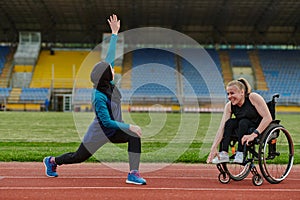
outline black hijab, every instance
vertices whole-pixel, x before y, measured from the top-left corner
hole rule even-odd
[[[94,84],[94,88],[103,93],[111,100],[117,103],[120,103],[121,99],[121,94],[117,87],[113,84],[111,82],[113,79],[112,70],[111,72],[111,67],[108,63],[104,62],[100,62],[96,64],[91,74],[91,80]]]

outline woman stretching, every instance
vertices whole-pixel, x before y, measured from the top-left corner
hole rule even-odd
[[[50,177],[57,177],[58,175],[56,169],[58,165],[80,163],[88,159],[101,147],[108,142],[117,143],[128,143],[129,166],[130,170],[127,177],[126,183],[142,185],[146,184],[146,180],[141,177],[139,173],[139,169],[141,149],[141,140],[142,132],[140,127],[133,125],[124,123],[122,119],[121,106],[121,95],[117,87],[113,83],[114,76],[113,63],[116,48],[117,36],[120,26],[120,20],[118,20],[116,15],[112,15],[108,21],[112,32],[108,53],[105,62],[100,62],[95,65],[90,75],[91,81],[93,84],[92,103],[95,113],[95,117],[88,129],[77,151],[68,153],[54,157],[50,156],[44,158],[44,164],[46,168],[46,175]]]

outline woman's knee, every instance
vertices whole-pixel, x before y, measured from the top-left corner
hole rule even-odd
[[[237,120],[235,119],[228,119],[225,123],[225,124],[224,128],[227,129],[232,129],[236,128],[237,124]]]
[[[250,125],[251,125],[251,121],[247,119],[241,119],[239,122],[238,127],[239,125],[239,129],[247,130]]]
[[[222,136],[227,137],[231,137],[229,136],[234,135],[234,132],[237,127],[237,120],[235,119],[230,119],[225,122],[224,131],[224,135]]]

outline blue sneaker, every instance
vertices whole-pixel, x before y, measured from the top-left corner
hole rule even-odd
[[[46,156],[43,160],[44,166],[45,164],[46,171],[46,175],[49,177],[57,177],[58,175],[56,171],[57,165],[52,163],[50,163],[51,156],[47,157]]]
[[[126,183],[131,184],[142,185],[146,185],[146,180],[141,177],[138,171],[139,170],[132,170],[129,174],[128,172],[128,177],[126,181]]]

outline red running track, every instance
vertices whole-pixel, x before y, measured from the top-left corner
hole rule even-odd
[[[237,182],[232,181],[227,184],[221,184],[218,180],[218,171],[215,165],[195,164],[173,164],[152,172],[151,169],[158,169],[158,164],[141,164],[141,174],[147,181],[147,185],[138,186],[125,183],[127,173],[112,169],[103,164],[87,163],[60,166],[58,170],[59,177],[55,178],[46,177],[44,173],[44,165],[40,163],[0,162],[0,199],[6,200],[11,199],[86,199],[90,200],[97,199],[140,199],[144,200],[169,199],[229,199],[234,200],[249,199],[253,200],[258,199],[262,200],[273,199],[299,199],[300,195],[300,166],[293,166],[291,173],[284,181],[279,184],[271,184],[264,180],[263,186],[254,186],[251,179],[252,175],[241,181]],[[143,170],[148,172],[143,174]]]

